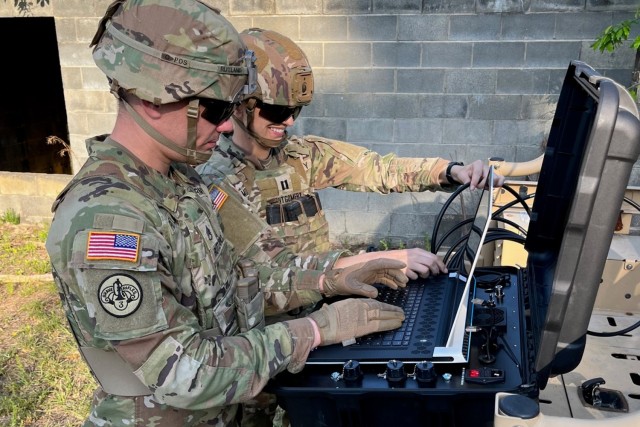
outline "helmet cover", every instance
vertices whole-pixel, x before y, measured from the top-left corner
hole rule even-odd
[[[230,22],[220,15],[219,11],[196,0],[116,0],[108,9],[91,44],[94,48],[93,57],[96,64],[108,77],[112,84],[144,100],[160,105],[196,97],[238,102],[247,90],[245,86],[252,65],[239,35]]]
[[[241,32],[240,36],[247,47],[255,53],[258,90],[249,95],[267,104],[288,106],[292,107],[308,105],[312,99],[314,87],[312,69],[306,56],[299,46],[289,38],[275,31],[252,28]]]

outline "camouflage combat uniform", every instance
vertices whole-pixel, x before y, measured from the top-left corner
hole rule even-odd
[[[349,191],[387,193],[398,192],[442,191],[448,189],[440,186],[438,177],[450,162],[441,158],[403,158],[391,153],[383,156],[365,148],[344,142],[315,136],[291,137],[281,147],[272,149],[270,159],[263,163],[263,169],[256,168],[254,164],[245,159],[244,153],[228,138],[221,136],[215,153],[207,162],[197,168],[202,175],[212,170],[218,170],[228,175],[236,188],[245,193],[260,217],[270,222],[275,232],[294,252],[325,251],[330,248],[328,224],[315,190],[331,187]],[[290,216],[278,223],[269,221],[269,212],[287,212],[291,206],[298,209],[294,211],[295,219]],[[309,201],[317,207],[308,210]]]
[[[207,164],[197,168],[210,192],[214,208],[220,215],[226,240],[232,242],[240,258],[253,260],[259,279],[260,285],[266,301],[265,314],[269,316],[286,312],[301,307],[312,305],[321,300],[322,296],[319,290],[320,276],[333,268],[335,263],[341,256],[350,255],[349,251],[344,249],[332,250],[320,253],[294,253],[264,220],[260,218],[257,210],[243,193],[237,189],[235,176],[226,176],[224,172],[212,168],[213,164]]]
[[[131,372],[130,380],[138,381],[149,392],[127,397],[127,392],[110,394],[100,388],[96,390],[86,425],[169,426],[189,426],[201,424],[220,426],[235,425],[239,403],[258,394],[269,378],[286,369],[292,372],[300,370],[310,349],[313,333],[311,326],[295,342],[286,322],[239,334],[234,301],[237,281],[234,249],[224,238],[206,189],[193,169],[184,165],[172,165],[168,177],[144,165],[124,148],[106,136],[88,140],[89,159],[54,203],[55,214],[46,244],[52,263],[54,276],[71,329],[83,354],[98,353],[106,360],[123,359]]]

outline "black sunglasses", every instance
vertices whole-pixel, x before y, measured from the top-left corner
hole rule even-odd
[[[258,114],[265,119],[273,123],[281,123],[285,121],[291,116],[295,120],[301,112],[302,106],[293,107],[277,105],[265,104],[261,102],[257,105],[260,109]]]
[[[199,103],[205,108],[201,114],[201,117],[214,125],[218,125],[226,121],[232,116],[233,112],[237,105],[233,103],[225,101],[212,99],[199,98]]]

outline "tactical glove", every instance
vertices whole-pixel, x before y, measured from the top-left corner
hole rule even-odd
[[[323,287],[323,292],[327,297],[338,295],[359,295],[371,298],[375,298],[379,292],[371,285],[377,283],[385,285],[393,289],[406,286],[409,278],[401,271],[406,265],[402,261],[382,258],[362,263],[356,264],[343,269],[330,270],[326,272]]]
[[[325,305],[308,316],[315,321],[320,331],[321,345],[328,345],[346,341],[376,332],[399,328],[405,317],[403,310],[395,306],[371,299],[352,298]]]

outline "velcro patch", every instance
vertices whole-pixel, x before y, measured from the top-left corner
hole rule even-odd
[[[136,279],[129,275],[125,274],[115,274],[105,279],[100,285],[98,291],[98,299],[100,304],[106,312],[115,317],[125,317],[134,313],[139,307],[143,297],[141,285]]]
[[[101,232],[91,231],[89,235],[87,243],[86,260],[119,260],[133,262],[137,262],[139,253],[140,239],[140,235],[132,233],[106,232]]]
[[[228,197],[227,193],[225,192],[216,185],[212,184],[209,188],[209,195],[213,205],[214,210],[219,210],[227,199]]]

